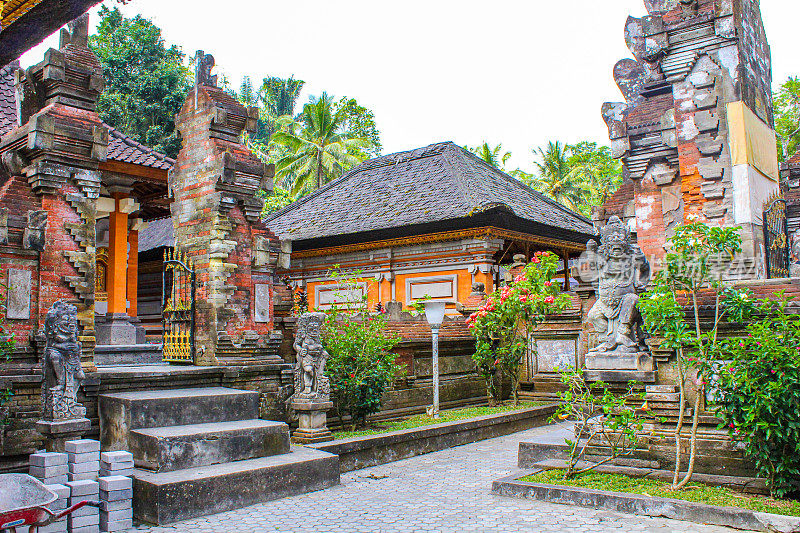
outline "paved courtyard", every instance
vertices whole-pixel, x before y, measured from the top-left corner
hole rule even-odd
[[[490,495],[491,481],[516,471],[516,451],[518,442],[544,431],[540,428],[507,436],[458,447],[343,475],[338,487],[160,527],[140,527],[150,533],[191,532],[195,533],[270,532],[366,532],[389,533],[432,532],[450,533],[477,532],[602,532],[717,533],[738,531],[732,529],[664,519],[657,519]]]

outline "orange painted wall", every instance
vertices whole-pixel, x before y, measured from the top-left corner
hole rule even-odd
[[[367,278],[361,278],[357,281],[367,283],[367,289],[368,305],[371,310],[376,305],[379,300],[380,288],[378,282],[372,277]],[[327,281],[313,282],[309,282],[306,289],[307,293],[309,309],[315,309],[317,304],[315,300],[316,296],[316,287],[335,284],[335,280],[325,280]]]

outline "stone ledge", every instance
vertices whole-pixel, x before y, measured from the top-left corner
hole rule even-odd
[[[757,512],[733,507],[716,506],[668,498],[652,497],[637,494],[621,493],[584,488],[519,481],[519,478],[536,473],[541,470],[528,470],[494,481],[492,487],[492,493],[501,496],[538,500],[553,503],[585,507],[653,517],[660,517],[704,524],[717,525],[752,531],[765,531],[789,533],[800,531],[800,517],[796,517]]]
[[[341,472],[346,472],[383,464],[482,440],[510,434],[546,424],[549,417],[555,413],[557,403],[541,406],[421,427],[398,431],[385,434],[362,436],[309,445],[308,447],[338,455]]]

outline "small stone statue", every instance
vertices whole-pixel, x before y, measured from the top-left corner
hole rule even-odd
[[[589,368],[589,358],[598,355],[609,356],[617,354],[633,354],[646,351],[647,347],[644,341],[641,326],[642,320],[637,308],[640,293],[645,290],[650,278],[650,265],[640,248],[631,242],[631,235],[627,226],[618,217],[612,216],[607,225],[601,229],[601,241],[600,246],[592,239],[587,245],[587,255],[595,272],[594,282],[599,298],[587,315],[598,335],[599,345],[587,355],[587,368]]]
[[[325,314],[317,311],[312,313],[304,313],[297,319],[297,332],[293,347],[297,354],[294,372],[295,393],[292,399],[293,402],[328,402],[330,397],[330,386],[328,378],[324,374],[325,366],[329,355],[322,345],[322,329],[325,319]]]
[[[77,400],[77,392],[85,376],[81,363],[81,344],[78,340],[77,310],[75,306],[62,301],[56,301],[47,313],[44,326],[46,341],[44,352],[44,370],[45,384],[43,391],[44,418],[50,420],[65,420],[85,417],[86,410]]]

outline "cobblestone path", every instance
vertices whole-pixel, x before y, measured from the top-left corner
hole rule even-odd
[[[387,533],[436,532],[447,533],[488,532],[514,532],[581,533],[586,532],[731,533],[738,530],[663,519],[658,519],[490,495],[492,481],[516,471],[517,443],[546,429],[539,428],[524,432],[471,444],[342,475],[341,486],[161,527],[139,527],[150,533],[190,532],[194,533],[327,532],[364,532]]]

